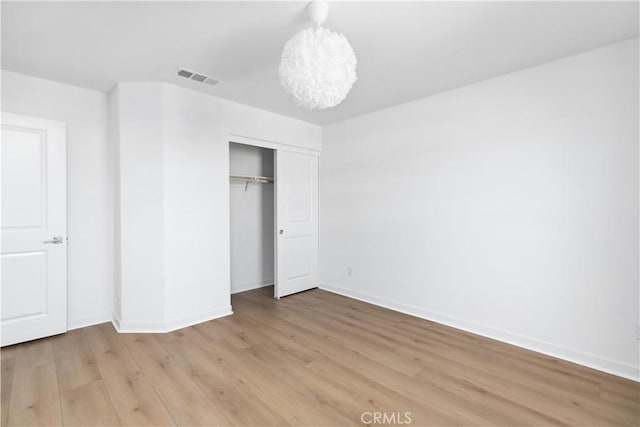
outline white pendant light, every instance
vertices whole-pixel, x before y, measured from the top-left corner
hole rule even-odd
[[[312,1],[307,7],[310,18],[317,25],[306,29],[293,36],[286,44],[283,50],[279,70],[280,81],[286,92],[291,95],[296,103],[309,109],[324,109],[336,106],[345,99],[357,78],[356,71],[357,62],[353,49],[343,34],[337,33],[321,26],[327,18],[329,9],[328,3],[321,1]]]

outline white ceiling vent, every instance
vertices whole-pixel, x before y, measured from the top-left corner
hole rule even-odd
[[[179,69],[177,72],[177,76],[183,78],[195,81],[195,82],[204,83],[213,86],[217,84],[219,80],[209,77],[205,75],[183,69]]]

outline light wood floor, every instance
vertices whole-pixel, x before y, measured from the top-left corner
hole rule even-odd
[[[233,296],[234,315],[167,334],[117,334],[109,323],[2,349],[2,425],[254,425],[361,425],[362,412],[411,413],[411,425],[590,425],[639,425],[639,384],[443,326],[318,290],[293,295],[278,302],[270,298],[271,287]]]

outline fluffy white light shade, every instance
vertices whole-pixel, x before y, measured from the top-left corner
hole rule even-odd
[[[306,29],[292,37],[286,44],[283,50],[279,69],[280,81],[286,92],[291,95],[298,104],[310,109],[323,109],[332,107],[337,105],[345,99],[357,78],[356,71],[357,61],[353,50],[345,36],[322,27],[315,27]]]

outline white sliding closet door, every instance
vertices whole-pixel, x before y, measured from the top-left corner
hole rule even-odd
[[[275,296],[278,298],[317,287],[318,283],[318,156],[276,150],[276,157],[276,255],[277,263]]]

